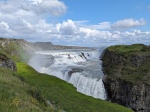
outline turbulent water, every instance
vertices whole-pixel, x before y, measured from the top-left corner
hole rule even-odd
[[[102,50],[100,51],[94,50],[96,51],[88,50],[57,50],[53,51],[44,51],[36,52],[34,56],[30,59],[29,64],[31,66],[41,73],[47,73],[47,74],[55,76],[72,84],[77,88],[77,91],[87,95],[92,96],[95,98],[106,99],[106,96],[104,86],[102,80],[103,74],[101,66],[101,62],[99,59],[100,53],[101,55]]]

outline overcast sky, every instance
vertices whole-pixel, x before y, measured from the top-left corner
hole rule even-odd
[[[15,38],[24,39],[32,42],[41,41],[49,41],[55,44],[67,45],[90,46],[96,46],[120,44],[126,44],[141,43],[145,44],[150,45],[150,0],[0,0],[0,36],[3,37]]]

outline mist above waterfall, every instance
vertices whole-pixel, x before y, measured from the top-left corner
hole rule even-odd
[[[84,94],[95,97],[95,98],[106,99],[106,96],[104,86],[102,80],[103,74],[101,66],[101,62],[99,59],[99,57],[102,52],[102,50],[81,50],[71,49],[69,50],[57,50],[45,51],[35,52],[35,55],[30,59],[29,64],[31,66],[41,73],[47,73],[47,74],[55,76],[72,84],[78,89],[76,90]]]

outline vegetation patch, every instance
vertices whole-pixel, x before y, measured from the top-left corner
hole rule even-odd
[[[148,46],[146,46],[142,44],[134,44],[132,45],[119,45],[111,46],[107,49],[110,51],[112,51],[119,54],[142,54],[140,55],[146,54],[150,54],[150,47]]]
[[[34,95],[29,94],[28,91],[32,91],[32,94],[34,94],[38,93],[37,89],[34,87],[29,85],[25,82],[19,79],[15,72],[11,70],[4,68],[0,68],[0,112],[44,112],[49,112],[55,110],[52,107],[44,104],[43,101],[39,101]]]
[[[45,98],[58,108],[68,112],[130,112],[131,110],[122,106],[105,101],[98,99],[93,98],[89,96],[84,95],[81,93],[77,92],[75,87],[72,86],[74,85],[69,84],[66,82],[53,76],[48,75],[46,74],[42,74],[37,72],[31,67],[23,63],[17,63],[18,74],[25,78],[28,84],[37,88],[44,97]]]

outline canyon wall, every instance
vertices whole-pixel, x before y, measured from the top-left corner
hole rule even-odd
[[[125,106],[130,108],[137,112],[150,112],[150,46],[146,46],[141,44],[135,44],[133,45],[127,46],[123,45],[111,46],[106,49],[102,58],[103,62],[103,69],[105,76],[103,80],[107,93],[108,100]]]

